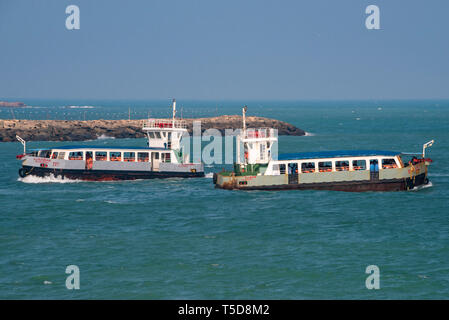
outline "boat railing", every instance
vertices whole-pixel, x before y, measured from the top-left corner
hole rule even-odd
[[[274,129],[272,128],[248,128],[245,133],[243,137],[245,139],[250,139],[267,138],[274,137]]]
[[[143,121],[142,125],[143,129],[161,129],[170,128],[181,129],[185,129],[187,128],[187,124],[185,120],[180,120],[160,119],[147,119]]]

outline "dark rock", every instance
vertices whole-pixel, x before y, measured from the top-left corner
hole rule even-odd
[[[143,120],[103,120],[81,121],[53,120],[0,120],[0,141],[5,142],[12,141],[16,141],[16,134],[20,136],[27,141],[80,141],[96,139],[101,136],[120,138],[140,138],[146,136],[141,129]],[[226,129],[240,129],[242,126],[242,117],[235,115],[230,116],[227,115],[218,117],[194,119],[185,119],[189,133],[192,134],[193,121],[201,121],[201,128],[203,132],[208,129],[214,128],[224,133]],[[306,135],[304,131],[288,123],[282,121],[260,117],[247,117],[247,127],[271,127],[277,129],[279,135],[288,135],[301,136]]]

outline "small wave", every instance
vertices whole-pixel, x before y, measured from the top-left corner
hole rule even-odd
[[[315,136],[316,134],[309,132],[305,132],[305,136]]]
[[[206,174],[205,173],[205,178],[213,178],[213,173],[211,172]]]
[[[101,136],[97,136],[97,140],[104,140],[111,139],[115,139],[115,137],[111,137],[104,134],[99,135]]]
[[[429,173],[429,177],[449,177],[449,174],[445,173],[447,174],[443,173]]]
[[[69,106],[66,108],[75,109],[92,109],[96,107],[92,106]]]
[[[31,175],[29,175],[24,178],[18,177],[18,181],[25,183],[71,183],[80,182],[80,180],[76,180],[64,178],[56,177],[52,174],[51,175],[44,177],[39,177]]]

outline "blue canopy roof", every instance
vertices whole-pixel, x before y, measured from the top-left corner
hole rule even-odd
[[[281,154],[278,156],[278,160],[292,160],[305,159],[328,158],[347,157],[370,156],[395,156],[400,154],[400,152],[389,151],[369,150],[339,150],[337,151],[331,151],[311,152],[295,153]]]

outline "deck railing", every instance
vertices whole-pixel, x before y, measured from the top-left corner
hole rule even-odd
[[[142,125],[143,129],[161,129],[168,128],[185,129],[187,128],[187,124],[185,120],[173,120],[175,121],[168,119],[147,119],[142,122]]]
[[[245,139],[250,139],[267,138],[274,137],[274,129],[270,128],[249,128],[245,130],[247,131],[243,137]]]

